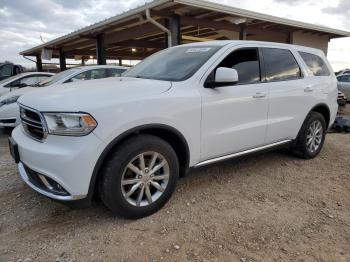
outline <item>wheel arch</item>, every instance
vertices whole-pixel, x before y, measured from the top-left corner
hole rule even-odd
[[[156,136],[163,139],[171,145],[175,151],[179,160],[180,170],[180,177],[184,177],[189,168],[190,153],[188,144],[184,136],[181,132],[174,128],[170,126],[162,124],[148,124],[135,127],[126,131],[115,138],[109,143],[103,151],[95,165],[90,182],[88,196],[90,200],[97,195],[98,191],[98,182],[100,178],[101,174],[100,173],[104,163],[114,149],[116,149],[121,142],[133,136],[141,134],[148,134]]]
[[[324,103],[319,103],[312,108],[308,114],[308,115],[312,112],[317,112],[321,114],[325,119],[327,128],[329,127],[331,114],[328,105]]]

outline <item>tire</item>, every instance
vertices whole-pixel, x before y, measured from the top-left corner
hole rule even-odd
[[[323,147],[327,131],[326,121],[321,113],[315,112],[311,112],[305,120],[297,137],[293,149],[294,153],[298,156],[305,159],[310,159],[314,158],[319,154]],[[318,135],[319,139],[315,140],[315,148],[311,149],[310,144],[311,129],[313,124],[318,123],[318,125],[322,126],[322,136]],[[316,144],[318,145],[316,149]]]
[[[151,135],[138,135],[130,138],[120,144],[111,155],[104,166],[101,184],[101,198],[104,204],[112,211],[114,215],[134,219],[144,217],[153,214],[164,206],[174,192],[179,175],[179,165],[177,156],[173,148],[164,140]],[[162,166],[159,170],[155,171],[158,166]],[[141,193],[143,195],[139,201]],[[156,155],[157,159],[153,162]],[[161,181],[160,178],[166,178]],[[134,190],[130,195],[128,194]],[[159,189],[163,190],[162,193]],[[166,180],[167,174],[169,174]]]

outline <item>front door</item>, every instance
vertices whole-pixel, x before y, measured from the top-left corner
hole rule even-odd
[[[202,101],[201,148],[201,161],[234,153],[258,147],[264,145],[267,125],[268,104],[267,89],[266,85],[262,83],[261,65],[259,57],[259,50],[256,48],[244,48],[230,52],[212,71],[208,78],[214,77],[215,71],[218,67],[225,67],[237,69],[239,81],[236,85],[213,88],[201,88]]]

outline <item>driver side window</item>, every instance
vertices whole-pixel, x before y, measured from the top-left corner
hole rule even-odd
[[[238,84],[251,84],[260,82],[261,80],[260,66],[258,49],[254,48],[247,48],[243,49],[237,50],[227,56],[217,67],[222,67],[231,68],[237,70],[238,74],[239,80]]]
[[[339,77],[339,81],[342,82],[350,82],[350,75],[346,75]]]

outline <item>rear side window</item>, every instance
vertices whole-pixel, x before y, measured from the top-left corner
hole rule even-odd
[[[330,72],[327,66],[321,57],[320,57],[316,55],[304,52],[299,52],[300,55],[314,76],[329,76],[330,74]]]
[[[265,64],[266,76],[267,81],[282,81],[298,79],[302,77],[301,71],[299,66],[296,60],[291,51],[285,49],[269,48],[262,48],[263,55]]]
[[[239,79],[239,84],[251,84],[256,83],[261,81],[260,70],[259,57],[257,49],[242,49],[235,51],[230,54],[220,63],[218,67],[224,67],[236,69],[238,73]]]
[[[337,78],[339,82],[350,82],[350,75],[343,75]]]

